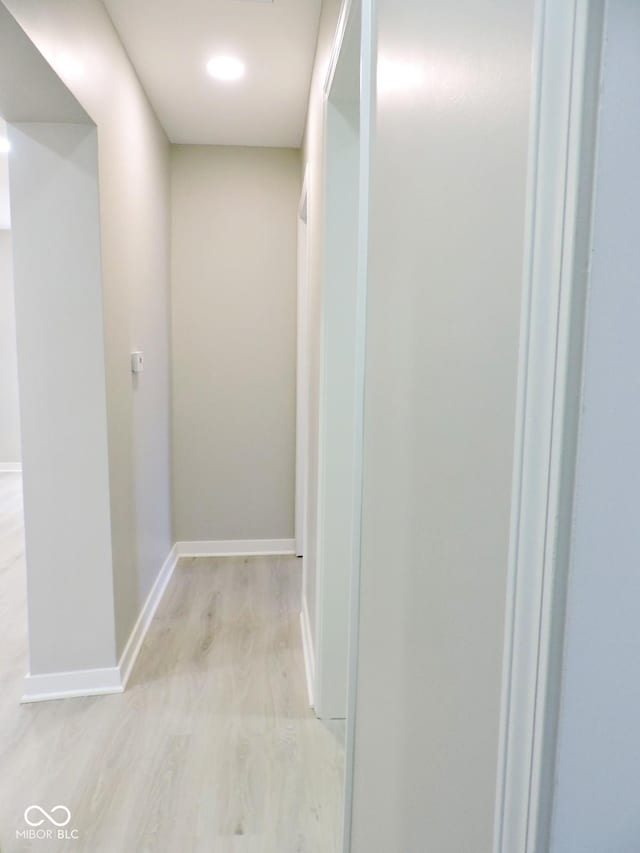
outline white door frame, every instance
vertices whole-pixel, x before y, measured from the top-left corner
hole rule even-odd
[[[309,201],[308,194],[310,182],[309,164],[306,165],[302,190],[298,208],[297,233],[298,270],[297,275],[297,375],[296,420],[296,486],[295,509],[295,546],[297,556],[304,557],[307,538],[307,512],[309,449],[309,373],[308,350],[308,289],[309,281],[308,224]]]
[[[494,843],[494,853],[531,853],[546,850],[551,807],[552,779],[564,615],[564,582],[568,567],[579,400],[584,307],[587,280],[591,199],[589,180],[595,134],[594,83],[599,72],[599,42],[602,30],[595,3],[585,0],[557,3],[553,0],[537,0],[534,48],[534,92],[532,102],[524,280],[523,288],[510,551],[507,591],[502,705]]]
[[[377,56],[376,49],[377,15],[376,0],[359,0],[361,8],[360,91],[360,146],[357,297],[355,339],[356,381],[354,434],[356,446],[354,457],[354,496],[353,519],[354,529],[352,571],[350,587],[347,711],[346,730],[343,853],[351,853],[356,724],[360,612],[362,498],[366,357],[366,345],[371,172],[376,90]],[[348,19],[350,0],[345,3],[343,34]]]
[[[369,196],[374,121],[376,52],[375,47],[375,0],[343,0],[342,6],[324,88],[325,108],[333,82],[351,16],[358,3],[361,18],[360,31],[360,100],[359,185],[357,250],[356,305],[354,330],[355,354],[353,513],[353,531],[349,611],[348,669],[343,842],[343,853],[350,853],[351,842],[357,689],[359,620],[360,612],[362,481],[362,459],[364,432],[367,285],[368,280]],[[323,571],[319,562],[318,571]]]
[[[356,304],[358,252],[360,138],[353,124],[357,114],[349,99],[356,93],[345,89],[352,81],[336,74],[343,62],[359,64],[360,42],[359,18],[360,0],[346,0],[342,7],[323,92],[324,146],[324,209],[319,414],[316,585],[314,707],[320,719],[345,719],[347,711],[349,592],[353,563],[353,538],[356,532],[352,498],[358,487],[356,460],[362,452],[355,433],[355,414],[361,377],[357,376]],[[355,209],[345,214],[346,206],[351,200]]]

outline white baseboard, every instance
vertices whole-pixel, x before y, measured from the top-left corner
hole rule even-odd
[[[124,691],[144,641],[145,636],[171,578],[179,558],[189,556],[230,556],[293,555],[296,543],[292,540],[229,540],[194,542],[179,542],[174,545],[161,569],[140,613],[117,666],[105,668],[33,675],[29,673],[25,678],[22,702],[27,703],[57,699],[118,693]],[[307,670],[308,685],[312,684]]]
[[[21,701],[25,703],[44,701],[55,699],[89,696],[116,693],[121,693],[123,689],[119,667],[115,667],[35,675],[27,674],[24,681],[24,694]]]
[[[265,539],[263,540],[224,540],[177,542],[175,547],[178,558],[183,557],[189,557],[248,556],[289,555],[295,555],[295,539]]]
[[[310,707],[314,708],[315,661],[312,636],[306,597],[304,597],[300,618],[302,641],[307,687]]]
[[[176,546],[174,546],[162,567],[139,615],[117,666],[106,668],[36,675],[28,674],[25,678],[22,702],[27,703],[57,699],[120,693],[124,691],[149,627],[173,573],[177,560]]]
[[[176,545],[174,545],[163,565],[139,615],[120,659],[118,668],[121,675],[122,688],[125,689],[149,627],[172,576],[178,559]]]
[[[4,463],[0,462],[0,473],[22,473],[22,467],[21,463]]]

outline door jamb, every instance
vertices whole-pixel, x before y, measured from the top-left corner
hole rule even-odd
[[[297,313],[297,340],[296,465],[295,532],[296,556],[304,557],[307,540],[307,528],[309,445],[309,373],[308,350],[308,301],[309,279],[309,205],[310,167],[307,163],[298,208],[297,230],[298,236]]]
[[[316,712],[320,718],[344,718],[348,701],[348,686],[345,685],[344,705],[338,709],[326,700],[327,667],[324,663],[331,660],[326,651],[325,629],[327,621],[326,587],[328,579],[324,550],[326,477],[327,441],[327,381],[326,374],[327,352],[326,345],[327,329],[325,281],[327,274],[325,267],[323,274],[320,363],[319,370],[318,488],[316,562],[316,613],[314,702]],[[323,88],[323,120],[325,147],[324,156],[324,176],[325,192],[323,197],[325,224],[323,239],[327,242],[327,183],[329,171],[329,137],[331,98],[336,74],[356,8],[361,5],[361,0],[343,0]],[[358,330],[354,327],[354,413],[358,406],[360,382],[364,379],[356,372],[360,365],[358,354]],[[359,486],[359,460],[362,450],[358,434],[354,431],[353,437],[354,459],[353,483],[355,500]],[[352,538],[359,535],[359,516],[352,516]],[[349,672],[349,657],[346,653],[345,668]],[[323,249],[323,260],[326,268],[326,245]],[[358,231],[357,255],[361,250]],[[362,138],[360,134],[358,157],[362,146]],[[360,191],[360,178],[358,165],[358,191]],[[346,618],[350,624],[351,616],[350,610]],[[358,256],[357,264],[359,269],[361,264]],[[354,568],[352,558],[351,575]],[[360,198],[358,206],[360,216]]]
[[[354,786],[358,657],[360,609],[362,491],[363,465],[365,381],[366,349],[366,326],[370,189],[375,107],[376,51],[376,0],[356,0],[361,6],[360,59],[360,125],[358,253],[355,343],[355,410],[354,439],[356,447],[354,458],[353,556],[350,584],[347,712],[345,743],[345,771],[343,849],[344,853],[351,853]],[[324,86],[325,112],[352,10],[354,0],[343,0],[336,33]]]
[[[354,456],[354,493],[353,524],[354,528],[352,570],[350,590],[348,678],[345,747],[345,772],[343,852],[350,853],[352,844],[358,669],[359,645],[361,569],[361,539],[363,504],[363,459],[365,427],[367,312],[369,239],[370,215],[370,197],[375,121],[377,54],[376,46],[377,0],[361,0],[360,89],[360,138],[358,258],[357,283],[355,369],[356,380],[354,433],[357,450]]]
[[[493,853],[529,853],[544,849],[550,826],[553,770],[564,618],[564,590],[570,547],[575,454],[580,398],[583,320],[588,276],[588,250],[592,196],[583,197],[589,158],[593,158],[593,129],[597,112],[586,93],[595,71],[599,74],[599,52],[593,39],[601,34],[601,23],[591,0],[573,0],[568,4],[538,0],[534,42],[534,84],[532,104],[516,422],[512,508],[506,606],[503,681]]]

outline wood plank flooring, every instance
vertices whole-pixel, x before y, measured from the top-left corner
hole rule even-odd
[[[317,721],[307,705],[299,624],[300,562],[292,558],[187,559],[180,562],[148,634],[127,692],[120,695],[19,705],[23,678],[27,668],[25,582],[20,476],[0,474],[0,850],[4,853],[79,851],[86,853],[338,853],[340,847],[343,783],[343,731]],[[73,813],[68,829],[78,830],[78,840],[28,840],[16,837],[16,830],[25,830],[24,809],[33,803],[48,809],[64,803]]]

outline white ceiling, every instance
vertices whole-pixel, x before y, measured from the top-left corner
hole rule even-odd
[[[171,141],[177,143],[298,147],[301,143],[320,12],[321,0],[152,0],[103,0],[144,87]],[[235,55],[246,63],[246,74],[241,80],[229,83],[217,82],[206,74],[206,62],[216,54]]]
[[[8,154],[0,152],[0,229],[10,229],[9,186],[8,163]],[[6,125],[3,119],[0,117],[0,139],[7,139]]]

